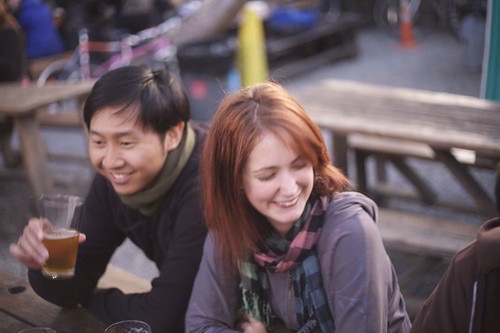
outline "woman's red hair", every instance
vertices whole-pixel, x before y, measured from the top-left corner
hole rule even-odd
[[[246,200],[242,187],[242,176],[245,164],[250,153],[264,132],[271,132],[279,137],[295,151],[309,160],[312,164],[315,176],[313,192],[322,195],[328,195],[345,190],[350,183],[342,172],[331,164],[323,137],[319,128],[310,118],[299,103],[282,87],[275,83],[267,82],[245,88],[226,97],[221,103],[212,121],[203,154],[203,168],[202,172],[204,205],[204,212],[207,225],[214,235],[216,244],[224,263],[234,270],[240,260],[245,260],[263,237],[263,218]]]

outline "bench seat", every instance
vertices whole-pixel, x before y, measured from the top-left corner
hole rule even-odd
[[[387,248],[409,253],[440,258],[444,260],[449,260],[461,249],[474,240],[478,230],[477,226],[449,220],[440,219],[384,208],[379,208],[379,227],[384,243]]]
[[[63,110],[52,111],[48,109],[42,109],[37,112],[37,119],[41,126],[47,126],[53,127],[72,128],[83,128],[83,121],[81,112],[77,109]]]
[[[145,279],[112,264],[109,264],[104,274],[99,281],[98,288],[117,288],[126,293],[143,293],[147,292],[151,290],[151,284],[149,280]]]
[[[398,273],[398,280],[401,291],[404,296],[407,310],[411,319],[415,317],[423,305],[425,298],[420,292],[415,292],[415,281],[419,280],[424,276],[431,274],[437,269],[445,269],[455,254],[475,239],[478,227],[474,225],[454,221],[435,218],[383,208],[380,208],[378,226],[385,246],[388,251],[396,251],[408,255],[416,255],[411,259],[404,264],[410,264],[408,268]]]
[[[435,153],[429,145],[423,143],[385,138],[361,134],[354,134],[349,136],[347,140],[349,148],[377,155],[396,156],[405,156],[431,160],[436,160],[437,158]],[[495,158],[484,155],[477,155],[473,151],[461,149],[452,149],[453,156],[460,162],[467,165],[480,168],[494,170],[499,162]]]

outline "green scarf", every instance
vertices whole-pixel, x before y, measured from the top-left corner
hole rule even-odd
[[[260,244],[259,249],[253,253],[253,257],[248,261],[240,262],[240,290],[242,294],[242,308],[246,314],[251,315],[264,323],[269,331],[273,331],[272,322],[273,316],[270,304],[270,289],[268,277],[268,272],[289,272],[292,279],[297,322],[302,328],[297,332],[310,332],[333,333],[335,329],[321,277],[321,270],[316,251],[316,243],[320,236],[324,222],[325,213],[330,199],[326,197],[317,197],[312,196],[308,202],[302,215],[289,232],[283,237],[277,236],[274,232],[266,237],[264,244]]]
[[[186,164],[194,148],[195,140],[195,133],[191,126],[187,122],[181,141],[176,149],[169,152],[167,158],[163,167],[152,186],[133,194],[125,195],[119,195],[123,203],[128,206],[139,210],[144,216],[152,217],[163,201],[166,194],[179,175]]]

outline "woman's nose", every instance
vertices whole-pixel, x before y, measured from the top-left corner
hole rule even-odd
[[[291,194],[291,195],[295,194],[297,190],[297,186],[298,186],[295,178],[292,173],[288,172],[283,172],[282,176],[280,178],[280,192],[283,194]]]

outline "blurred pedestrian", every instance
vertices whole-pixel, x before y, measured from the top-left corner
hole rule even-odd
[[[57,28],[55,27],[51,7],[42,0],[9,0],[10,5],[20,25],[25,33],[26,39],[27,59],[33,59],[60,53],[65,52],[64,42]]]
[[[18,82],[22,80],[25,73],[25,45],[23,32],[15,18],[12,16],[3,0],[0,0],[0,82]],[[21,161],[19,155],[15,154],[12,150],[10,141],[13,133],[14,123],[12,117],[0,117],[0,149],[3,155],[4,163],[6,167],[15,167],[19,165]]]

